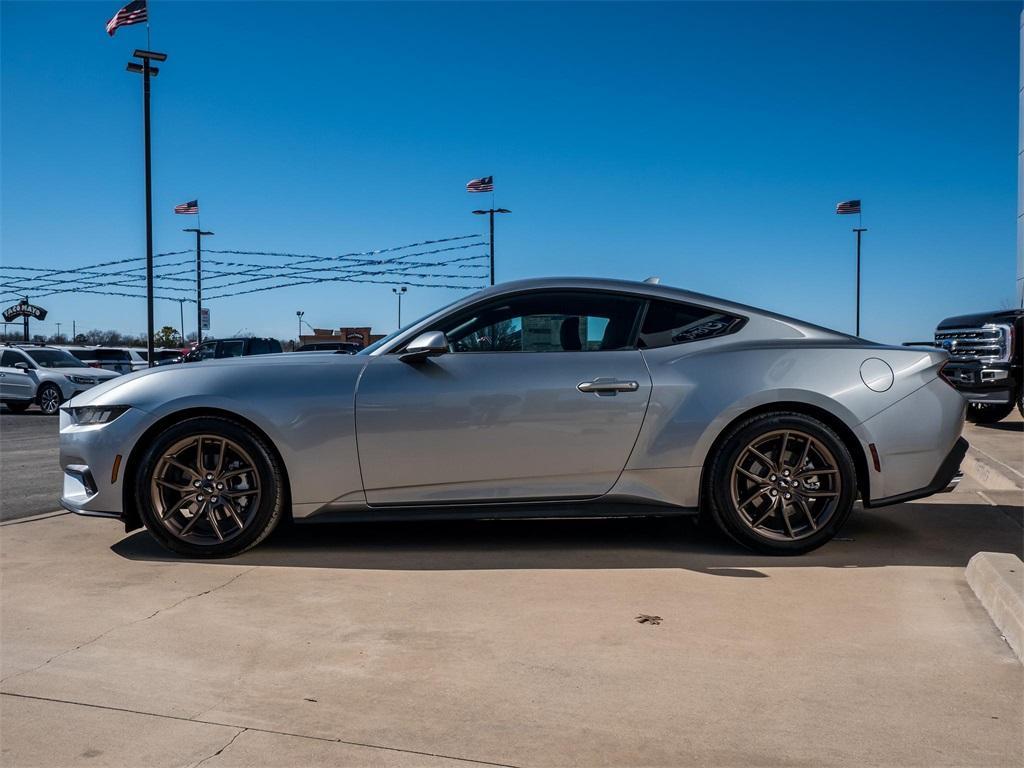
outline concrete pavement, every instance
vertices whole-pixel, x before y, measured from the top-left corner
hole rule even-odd
[[[168,557],[144,531],[125,535],[117,522],[58,514],[7,521],[0,530],[0,761],[3,765],[404,766],[466,765],[963,766],[1019,766],[1023,760],[1024,671],[965,582],[964,567],[975,551],[1021,552],[1020,493],[985,490],[969,477],[956,493],[887,509],[856,512],[839,539],[807,557],[780,559],[749,554],[680,520],[507,521],[299,527],[232,561],[187,562]],[[640,613],[663,617],[661,624],[639,624]]]

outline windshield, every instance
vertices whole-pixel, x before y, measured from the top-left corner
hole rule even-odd
[[[32,359],[36,364],[43,368],[86,368],[89,367],[70,354],[62,350],[52,349],[26,349],[25,351]]]
[[[381,347],[411,328],[420,323],[427,318],[437,313],[445,310],[463,301],[465,297],[461,297],[446,305],[427,314],[404,326],[380,339],[359,351],[357,355],[368,355]]]

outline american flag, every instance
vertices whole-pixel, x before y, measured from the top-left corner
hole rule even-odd
[[[486,192],[494,192],[493,176],[488,176],[482,178],[470,180],[466,185],[467,192],[475,193]]]
[[[861,214],[861,200],[849,200],[837,204],[836,209],[836,214]]]
[[[119,27],[148,22],[147,4],[145,0],[134,0],[119,10],[106,24],[106,30],[109,36],[113,36]]]
[[[199,214],[199,205],[197,200],[193,200],[188,202],[177,205],[174,209],[175,214]]]

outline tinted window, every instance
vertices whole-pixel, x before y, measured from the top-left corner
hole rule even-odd
[[[21,354],[12,350],[4,350],[0,358],[0,365],[7,367],[14,367],[15,364],[19,362],[29,364],[29,361],[24,358]]]
[[[66,352],[62,350],[54,349],[33,349],[25,351],[40,367],[47,368],[83,368],[87,366],[79,360]]]
[[[557,293],[553,292],[506,298],[480,306],[446,321],[438,328],[447,334],[453,352],[550,352],[610,350],[631,348],[633,331],[642,302],[637,299],[602,293]]]
[[[220,343],[220,348],[217,353],[217,357],[222,358],[241,356],[244,354],[244,341],[240,340],[235,341],[225,341]]]
[[[216,351],[216,342],[202,343],[193,353],[195,359],[202,360],[211,359],[215,357]]]
[[[104,349],[97,349],[94,356],[96,360],[104,362],[130,362],[130,358],[126,350]]]
[[[70,354],[80,360],[89,360],[94,359],[94,356],[90,350],[70,350]]]
[[[727,334],[737,330],[743,323],[743,319],[707,308],[658,300],[651,300],[639,335],[638,344],[639,348],[652,348],[668,346]]]

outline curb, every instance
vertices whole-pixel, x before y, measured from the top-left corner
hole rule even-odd
[[[1024,562],[1015,555],[1007,553],[979,552],[970,559],[965,573],[968,584],[987,611],[1004,638],[1020,661],[1024,662]]]
[[[1024,485],[1006,474],[996,467],[993,461],[989,461],[986,456],[981,454],[972,447],[968,451],[961,465],[962,471],[982,485],[985,490],[1001,491],[1006,490],[1020,490]]]

